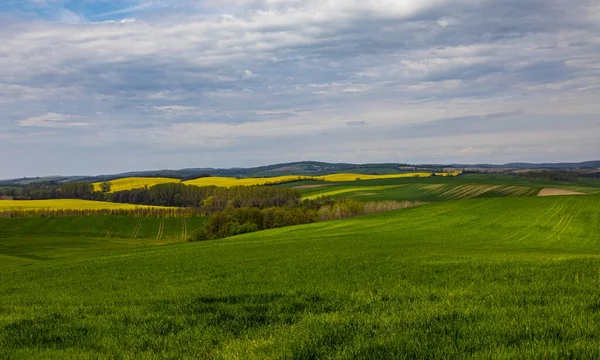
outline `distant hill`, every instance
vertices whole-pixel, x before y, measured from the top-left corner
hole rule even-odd
[[[183,180],[187,180],[210,176],[247,177],[267,177],[287,175],[324,175],[345,172],[364,174],[391,174],[418,171],[435,171],[443,168],[478,169],[495,169],[503,171],[526,169],[573,170],[600,169],[600,160],[575,163],[511,163],[502,165],[486,164],[419,164],[415,165],[400,163],[361,164],[341,163],[331,163],[310,161],[283,163],[257,167],[220,169],[216,168],[189,168],[177,170],[162,170],[136,171],[109,175],[87,176],[54,176],[0,180],[0,185],[26,185],[31,183],[48,182],[57,182],[62,183],[66,182],[85,181],[93,182],[108,181],[128,177],[152,177],[175,178]]]
[[[567,170],[586,169],[600,169],[600,161],[585,161],[587,162],[575,163],[543,163],[539,164],[527,163],[510,163],[503,166],[511,168],[516,168],[549,169]]]

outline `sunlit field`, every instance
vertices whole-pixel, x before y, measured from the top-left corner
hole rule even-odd
[[[0,200],[0,212],[4,211],[21,210],[117,210],[121,209],[126,210],[141,208],[148,208],[148,206],[142,206],[138,205],[114,203],[98,201],[94,201],[74,199],[53,199],[51,200]]]
[[[182,182],[178,179],[168,178],[147,178],[131,177],[129,178],[125,178],[109,181],[108,182],[110,185],[110,192],[114,192],[119,191],[135,189],[154,186],[154,185],[168,183],[177,183]],[[101,191],[102,182],[93,183],[94,191]]]
[[[274,184],[293,181],[301,179],[308,180],[312,177],[308,177],[291,175],[292,176],[283,176],[264,178],[244,178],[238,179],[230,177],[208,177],[182,182],[187,185],[204,186],[219,186],[223,187],[244,186],[252,186]]]
[[[134,247],[162,245],[185,242],[189,235],[206,225],[207,217],[177,218],[147,218],[127,216],[101,215],[86,216],[4,219],[0,218],[0,267],[15,264],[24,264],[34,262],[76,257],[88,257],[116,250],[123,250]]]
[[[395,179],[400,178],[423,178],[430,177],[432,173],[420,172],[413,173],[392,174],[386,175],[369,175],[348,173],[346,174],[335,174],[323,176],[313,177],[313,179],[318,180],[334,182],[343,182],[361,180]],[[459,175],[459,173],[436,173],[437,176],[455,176]]]
[[[439,184],[409,184],[387,185],[367,186],[347,185],[325,186],[306,189],[302,190],[303,198],[308,199],[316,199],[320,197],[327,197],[351,199],[362,201],[393,200],[441,201],[489,197],[509,197],[536,196],[540,192],[540,188],[520,186],[498,185],[470,184],[449,184],[441,179]]]

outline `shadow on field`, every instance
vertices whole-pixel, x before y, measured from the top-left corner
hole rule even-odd
[[[267,327],[281,325],[291,325],[296,323],[304,316],[308,314],[321,314],[337,311],[338,307],[335,302],[316,295],[303,294],[295,296],[276,294],[256,294],[254,295],[245,295],[214,297],[198,297],[185,304],[175,301],[163,301],[155,303],[153,310],[161,314],[179,317],[183,315],[187,321],[187,326],[198,326],[217,329],[223,333],[238,336],[247,331]]]
[[[171,341],[176,338],[184,339],[200,334],[206,341],[203,349],[196,349],[203,354],[210,354],[221,345],[236,339],[260,336],[298,323],[306,316],[332,313],[340,310],[342,301],[311,294],[284,295],[280,294],[255,294],[220,297],[208,296],[197,297],[190,300],[162,300],[139,306],[130,303],[126,303],[109,311],[105,308],[85,309],[64,313],[57,309],[45,315],[15,321],[0,328],[0,347],[10,352],[27,349],[50,350],[65,350],[82,351],[86,353],[104,353],[112,350],[103,348],[105,343],[118,343],[121,350],[114,355],[126,353],[134,354],[149,353],[159,354],[165,352],[165,341]],[[98,321],[89,321],[91,313]]]
[[[535,359],[549,354],[558,359],[570,354],[577,358],[596,358],[600,353],[597,347],[583,347],[574,351],[564,346],[584,338],[594,343],[599,339],[593,328],[565,329],[562,316],[550,321],[544,315],[553,309],[548,301],[536,301],[517,292],[510,296],[495,297],[491,306],[497,313],[490,314],[489,308],[483,309],[447,307],[449,298],[440,294],[427,293],[395,297],[376,293],[365,294],[361,297],[337,294],[321,295],[300,292],[287,294],[275,293],[193,297],[145,302],[113,302],[103,306],[72,309],[45,309],[47,314],[14,321],[0,328],[0,359],[4,355],[24,358],[42,351],[73,358],[89,357],[140,358],[200,358],[244,358],[240,354],[252,354],[259,358],[298,359],[341,358],[356,359],[489,357],[492,353],[511,358],[525,351]],[[600,312],[600,301],[589,299],[579,306],[586,317],[597,317]],[[10,310],[0,307],[0,316]],[[499,315],[508,321],[498,322]],[[473,341],[478,335],[483,340]]]
[[[64,349],[72,347],[86,347],[91,344],[93,329],[74,323],[68,318],[59,314],[53,314],[30,319],[25,319],[6,325],[2,330],[0,338],[0,342],[6,349],[11,348],[40,348],[47,349],[51,348],[60,349]]]

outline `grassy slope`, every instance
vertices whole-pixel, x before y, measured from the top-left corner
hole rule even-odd
[[[600,284],[600,196],[574,197],[480,199],[448,202],[366,217],[262,232],[221,241],[129,250],[117,255],[84,260],[47,262],[0,268],[0,348],[6,356],[62,358],[68,357],[275,358],[456,358],[477,357],[590,358],[599,356],[600,302],[597,289]]]
[[[87,216],[80,217],[0,219],[0,266],[27,263],[38,260],[48,260],[81,256],[88,256],[114,250],[122,250],[140,246],[159,245],[186,241],[185,236],[204,226],[206,218],[172,219],[160,219],[110,216]]]

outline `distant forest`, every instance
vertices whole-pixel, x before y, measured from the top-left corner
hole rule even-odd
[[[530,171],[528,172],[524,172],[517,174],[520,178],[528,180],[540,180],[555,181],[572,182],[576,182],[579,177],[578,173],[574,172],[564,171]]]

